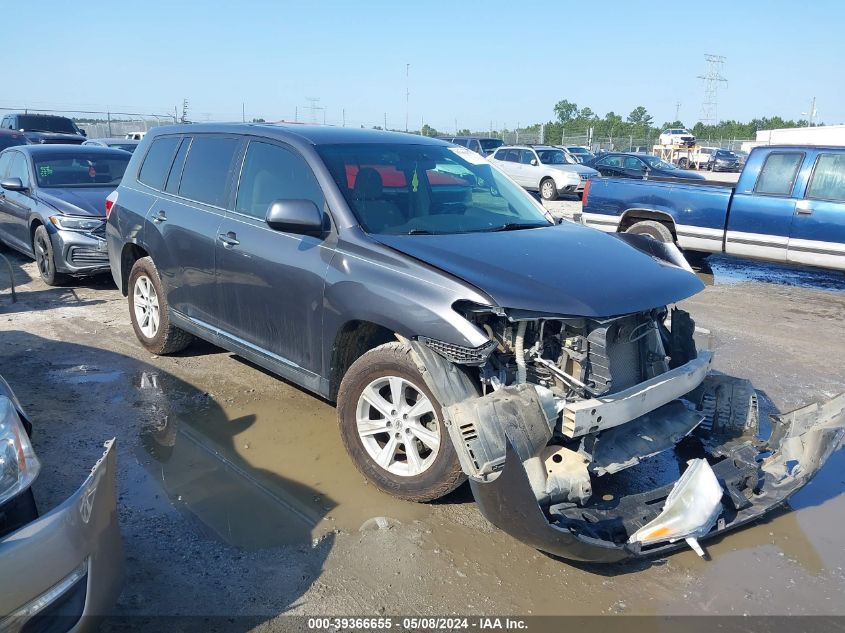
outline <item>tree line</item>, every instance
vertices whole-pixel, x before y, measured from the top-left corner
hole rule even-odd
[[[520,133],[539,135],[540,129],[544,126],[544,142],[555,144],[565,142],[568,137],[586,136],[592,127],[593,139],[617,139],[621,142],[632,137],[637,140],[656,140],[660,133],[667,128],[688,128],[698,139],[754,139],[758,130],[807,126],[807,120],[788,120],[779,116],[755,118],[748,122],[725,120],[713,125],[706,125],[700,122],[689,128],[680,120],[664,122],[661,126],[655,125],[654,119],[644,106],[638,106],[625,117],[612,111],[601,117],[589,107],[579,108],[576,103],[564,99],[555,104],[553,110],[555,118],[545,124],[537,123],[520,129]],[[420,132],[427,136],[439,136],[440,132],[426,124]],[[470,129],[458,130],[458,135],[470,135]],[[476,132],[471,134],[486,135],[490,132]]]

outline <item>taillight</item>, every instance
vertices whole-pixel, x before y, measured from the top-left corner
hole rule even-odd
[[[105,203],[106,220],[110,215],[112,210],[118,199],[118,192],[115,190],[107,196]]]
[[[582,209],[587,206],[589,191],[590,191],[592,179],[588,179],[585,184],[582,194]]]

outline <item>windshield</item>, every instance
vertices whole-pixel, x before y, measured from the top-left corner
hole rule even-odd
[[[571,164],[565,152],[561,150],[536,150],[540,160],[544,164],[556,165]]]
[[[482,158],[466,149],[444,146],[384,144],[344,144],[319,146],[318,151],[343,195],[363,228],[369,233],[384,234],[452,234],[540,227],[552,224],[550,217],[526,192]]]
[[[96,187],[115,186],[119,184],[131,156],[127,153],[123,156],[81,153],[77,155],[58,154],[54,155],[39,155],[34,157],[34,163],[36,176],[39,187],[45,188],[56,187]]]
[[[25,115],[18,115],[18,124],[20,128],[29,131],[36,131],[60,133],[75,134],[79,133],[70,119],[64,117]]]
[[[733,152],[725,150],[721,150],[716,152],[716,156],[720,158],[736,159],[737,157]]]
[[[493,151],[504,144],[503,140],[495,139],[480,139],[480,143],[483,150],[488,151]]]
[[[654,169],[667,170],[677,170],[678,168],[674,165],[658,158],[654,156],[648,155],[644,155],[639,157],[648,164],[650,168]]]

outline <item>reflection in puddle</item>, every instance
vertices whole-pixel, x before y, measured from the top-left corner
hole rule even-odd
[[[333,407],[305,393],[284,389],[270,402],[257,399],[248,403],[230,403],[234,398],[219,398],[198,391],[166,374],[144,373],[135,380],[146,409],[154,411],[149,424],[141,430],[142,459],[175,505],[192,513],[216,536],[235,546],[256,549],[292,543],[307,543],[336,529],[355,530],[372,517],[390,516],[404,522],[427,514],[427,507],[398,501],[366,485],[345,454],[337,429]]]
[[[102,383],[115,381],[124,375],[122,371],[101,371],[98,367],[89,365],[78,365],[49,371],[50,376],[62,382],[73,384]]]
[[[699,272],[699,276],[706,285],[730,285],[750,282],[767,283],[788,286],[841,292],[845,292],[845,274],[836,271],[741,259],[720,255],[715,255],[708,258]]]

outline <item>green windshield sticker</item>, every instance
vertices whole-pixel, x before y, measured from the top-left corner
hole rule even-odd
[[[416,193],[418,191],[419,181],[418,174],[416,168],[415,169],[412,178],[411,182],[412,186],[412,191]]]
[[[48,165],[42,165],[41,167],[40,165],[39,173],[41,177],[47,177],[51,175],[52,175],[53,171],[52,166]]]

